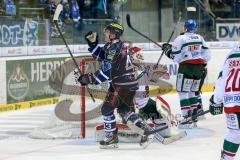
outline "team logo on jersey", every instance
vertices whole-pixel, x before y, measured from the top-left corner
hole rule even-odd
[[[27,94],[29,89],[29,80],[27,76],[24,71],[20,65],[17,65],[13,70],[13,71],[8,81],[8,83],[7,87],[9,95],[14,99],[19,100],[23,99]]]

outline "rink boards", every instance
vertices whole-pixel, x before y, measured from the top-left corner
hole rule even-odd
[[[63,64],[66,59],[69,58],[69,54],[62,54],[67,52],[62,45],[62,49],[48,49],[55,52],[59,51],[60,54],[48,55],[28,56],[12,57],[0,58],[0,71],[2,76],[0,78],[1,82],[0,85],[1,89],[0,102],[0,112],[23,109],[28,108],[52,104],[56,103],[59,95],[56,91],[54,91],[49,87],[48,80],[49,74],[51,74],[50,70],[55,67],[59,65]],[[212,58],[207,67],[208,69],[208,74],[205,80],[204,85],[202,89],[203,92],[213,91],[213,87],[216,80],[217,80],[218,74],[223,63],[225,57],[229,52],[231,50],[226,47],[225,48],[212,43],[212,48],[214,44],[215,48],[211,49]],[[164,55],[159,64],[163,64],[167,66],[170,74],[170,79],[166,81],[174,87],[169,90],[168,88],[163,88],[156,86],[151,86],[151,95],[162,94],[170,94],[176,92],[175,89],[176,73],[177,75],[178,64],[174,63],[169,59]],[[157,60],[162,51],[156,49],[153,51],[143,51],[145,62],[150,63],[156,63]],[[85,56],[90,54],[86,52],[76,53],[75,56]],[[35,47],[35,51],[45,51],[46,50],[40,48],[39,50]],[[0,52],[3,52],[2,48]],[[140,46],[144,44],[138,45]]]

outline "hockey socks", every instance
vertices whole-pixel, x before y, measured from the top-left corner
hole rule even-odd
[[[226,140],[224,140],[222,155],[221,160],[233,160],[235,156],[237,151],[238,151],[239,145],[240,144],[237,144],[230,142]]]
[[[104,140],[100,141],[100,147],[101,149],[114,148],[118,148],[118,140],[116,126],[116,122],[115,115],[113,114],[109,114],[111,115],[105,116],[103,117],[104,121],[104,130],[105,136]]]

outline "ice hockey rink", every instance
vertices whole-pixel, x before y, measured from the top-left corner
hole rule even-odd
[[[119,160],[154,160],[158,159],[163,160],[220,160],[220,153],[224,137],[227,130],[226,127],[224,115],[212,117],[210,114],[206,115],[206,120],[203,120],[198,123],[199,128],[190,130],[186,130],[189,136],[168,145],[164,145],[156,141],[151,144],[145,149],[140,148],[139,144],[135,143],[119,143],[119,149],[110,149],[106,150],[100,149],[98,143],[93,140],[94,133],[87,133],[87,138],[83,140],[82,139],[52,140],[38,140],[29,138],[28,135],[32,130],[40,125],[47,120],[53,110],[54,106],[44,106],[25,110],[3,113],[0,114],[0,160],[55,160],[53,159],[61,160],[88,160],[92,159],[103,160],[108,160],[112,159]],[[169,103],[174,113],[180,113],[178,98],[177,94],[169,94],[163,96]],[[208,109],[208,101],[212,93],[203,93],[204,108]],[[239,154],[236,159],[240,159]]]

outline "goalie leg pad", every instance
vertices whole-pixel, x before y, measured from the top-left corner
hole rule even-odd
[[[127,122],[127,126],[134,131],[139,134],[142,135],[144,134],[144,131],[142,122],[134,112],[129,112],[125,117],[125,118]]]

